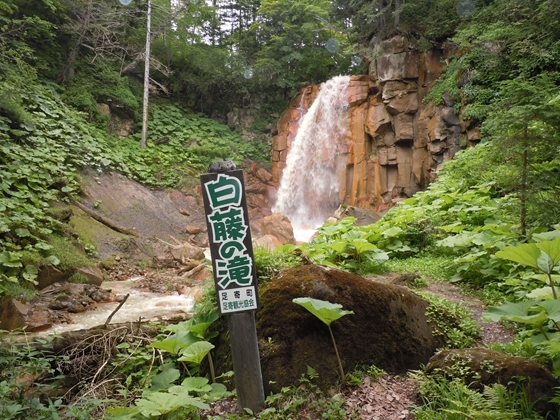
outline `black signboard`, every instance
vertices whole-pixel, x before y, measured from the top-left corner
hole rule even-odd
[[[243,175],[242,170],[234,170],[222,173],[209,173],[201,175],[201,181],[211,255],[217,296],[220,314],[228,314],[259,309],[256,269],[254,261]]]

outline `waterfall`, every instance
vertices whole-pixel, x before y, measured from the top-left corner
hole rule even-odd
[[[350,76],[338,76],[322,84],[317,97],[307,112],[302,117],[299,129],[289,150],[277,195],[277,202],[273,208],[273,212],[282,212],[290,219],[295,231],[314,229],[323,224],[326,219],[331,216],[340,203],[336,163],[340,140],[347,132],[346,115],[341,119],[341,114],[345,114],[348,108],[345,92],[350,81]]]

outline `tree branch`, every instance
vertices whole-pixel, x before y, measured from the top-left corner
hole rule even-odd
[[[150,37],[150,45],[160,36],[171,23],[171,22],[187,9],[190,3],[190,0],[186,0],[180,4],[180,7],[175,10],[171,15],[169,19],[159,26],[157,30],[153,32]],[[142,51],[137,54],[133,61],[123,68],[121,72],[121,75],[131,72],[145,57],[145,46]]]

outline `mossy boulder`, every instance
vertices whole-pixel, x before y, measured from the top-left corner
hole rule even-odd
[[[534,360],[505,354],[484,348],[472,348],[468,349],[457,349],[441,351],[432,357],[426,367],[426,374],[440,374],[450,378],[459,378],[473,389],[482,390],[484,386],[498,383],[504,385],[514,392],[523,389],[527,395],[528,401],[534,404],[534,410],[544,415],[556,407],[548,401],[556,395],[556,389],[559,385],[558,380],[545,368]]]
[[[309,297],[341,304],[343,309],[355,312],[336,321],[331,324],[345,371],[349,372],[359,364],[374,365],[392,373],[401,373],[411,369],[417,369],[428,361],[440,343],[433,335],[425,314],[428,303],[404,287],[376,282],[338,269],[315,265],[307,265],[287,270],[261,288],[261,310],[257,312],[256,317],[264,385],[266,392],[278,392],[282,387],[297,384],[309,365],[319,373],[319,385],[325,387],[340,381],[336,357],[328,329],[321,321],[302,307],[292,302],[294,298]]]

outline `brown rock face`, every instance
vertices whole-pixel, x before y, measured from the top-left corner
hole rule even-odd
[[[304,308],[292,302],[294,298],[309,297],[341,304],[343,308],[355,312],[332,323],[331,326],[346,373],[359,363],[372,364],[394,373],[419,368],[420,364],[425,363],[434,352],[437,346],[425,316],[426,302],[403,287],[375,282],[341,270],[314,265],[306,265],[287,270],[264,286],[261,295],[262,308],[256,315],[264,385],[270,391],[278,392],[282,387],[296,384],[308,365],[318,372],[321,385],[330,385],[339,380],[336,357],[328,329],[322,322]]]
[[[480,141],[480,131],[461,122],[453,110],[453,103],[447,98],[444,107],[422,102],[443,69],[441,62],[444,51],[435,49],[425,52],[412,49],[404,36],[398,36],[378,44],[375,51],[377,58],[369,64],[369,75],[352,76],[345,97],[340,99],[349,109],[341,116],[347,120],[348,132],[339,142],[337,164],[339,202],[376,211],[383,210],[425,188],[434,179],[438,169],[443,162],[452,158],[462,146],[474,145]],[[278,134],[273,138],[272,173],[272,183],[279,183],[291,144],[296,136],[301,115],[301,108],[308,109],[316,97],[321,86],[311,86],[302,90],[278,121]]]

